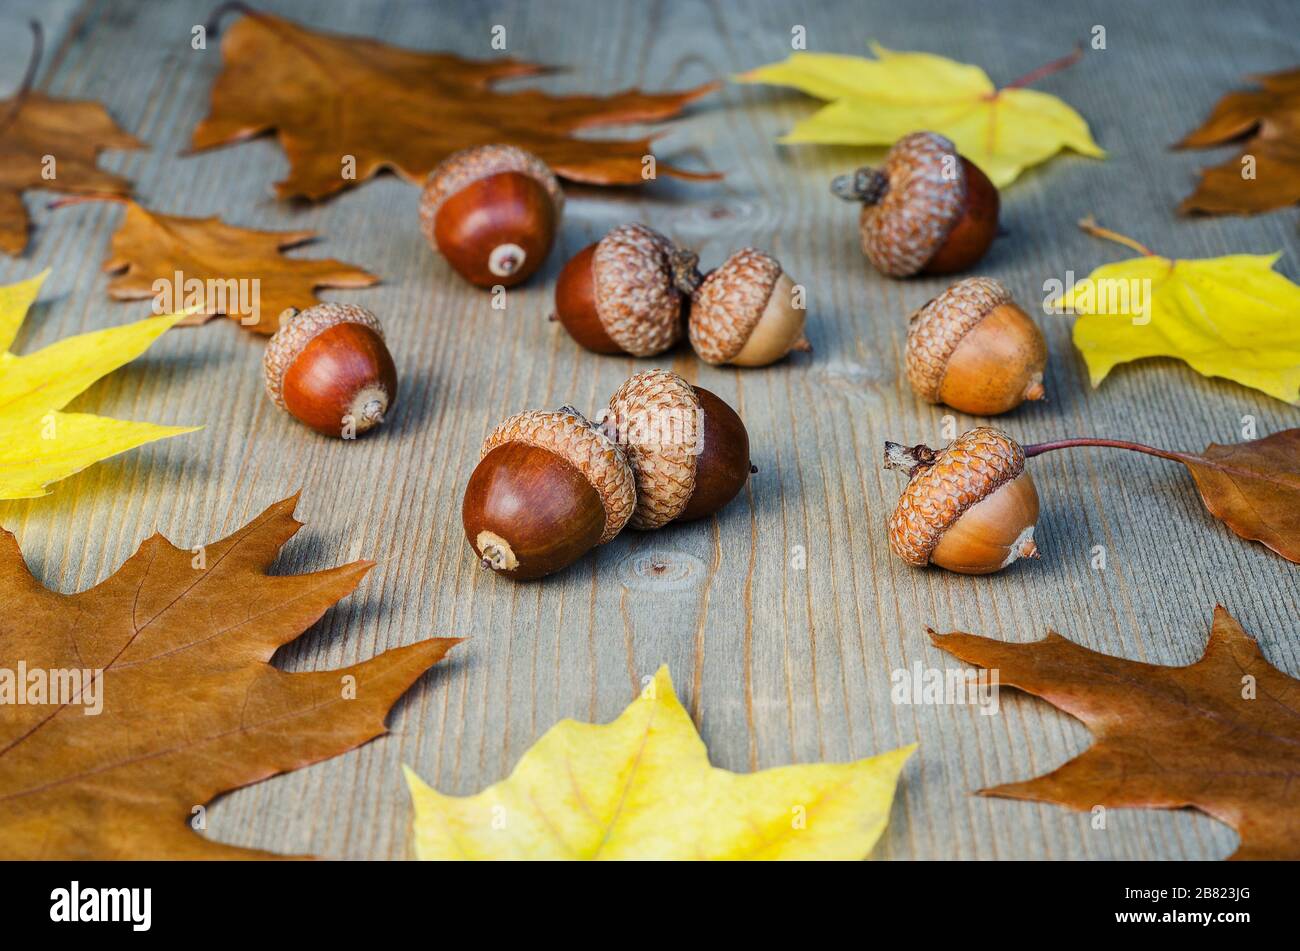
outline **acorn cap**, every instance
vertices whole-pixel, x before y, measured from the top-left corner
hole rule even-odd
[[[885,179],[865,196],[859,222],[863,251],[876,268],[889,275],[901,277],[916,274],[934,257],[961,216],[966,199],[966,173],[955,145],[944,136],[931,132],[915,132],[894,143],[877,174]]]
[[[597,243],[592,260],[594,292],[597,315],[609,338],[623,350],[634,356],[646,356],[661,353],[677,343],[682,335],[681,294],[674,284],[673,263],[674,245],[663,235],[644,225],[631,223],[611,230]]]
[[[989,427],[978,427],[961,435],[946,448],[934,454],[932,463],[916,467],[889,520],[888,526],[891,549],[903,560],[914,566],[925,566],[945,532],[969,509],[1005,484],[1019,477],[1024,470],[1025,456],[1022,447],[1003,432]]]
[[[918,395],[929,402],[939,403],[939,391],[951,357],[964,337],[997,306],[1014,302],[1010,292],[998,279],[974,277],[960,281],[913,313],[909,319],[905,357],[908,378]]]
[[[378,318],[368,310],[351,304],[325,302],[296,313],[288,312],[291,316],[283,317],[280,327],[268,342],[264,354],[263,368],[267,392],[280,408],[287,410],[283,395],[283,381],[285,373],[309,343],[322,332],[338,324],[353,323],[367,327],[383,339],[384,334]]]
[[[692,303],[690,321],[690,340],[698,355],[709,364],[722,364],[736,356],[744,347],[763,315],[773,290],[782,274],[782,268],[774,258],[754,248],[744,248],[732,254],[721,266],[709,273],[695,293]]]
[[[428,176],[422,190],[419,209],[422,232],[431,245],[436,247],[435,224],[438,211],[446,200],[474,182],[500,173],[517,172],[533,178],[549,193],[554,204],[557,219],[562,212],[564,204],[564,194],[555,175],[543,161],[525,150],[509,145],[492,144],[467,148],[453,153],[443,160]]]
[[[676,518],[684,511],[694,492],[702,431],[702,404],[693,386],[678,374],[663,370],[652,370],[639,373],[627,380],[611,397],[605,425],[606,432],[613,430],[628,456],[636,479],[637,501],[630,523],[635,528],[645,530],[658,528]]]
[[[604,544],[617,535],[628,521],[636,505],[635,478],[622,449],[577,412],[563,410],[555,412],[530,411],[511,416],[498,425],[487,437],[482,447],[480,459],[502,444],[516,442],[552,452],[577,469],[600,497],[606,515],[605,528],[597,544]]]

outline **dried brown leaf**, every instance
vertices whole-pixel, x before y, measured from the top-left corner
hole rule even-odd
[[[1007,643],[962,632],[930,635],[937,646],[966,662],[999,671],[999,681],[1033,693],[1085,723],[1095,740],[1085,752],[1045,776],[982,790],[981,795],[1054,803],[1082,811],[1102,807],[1195,808],[1235,828],[1241,840],[1233,859],[1300,859],[1300,803],[1294,794],[1295,777],[1300,774],[1300,682],[1269,664],[1256,643],[1221,605],[1216,607],[1210,639],[1200,660],[1182,668],[1141,663],[1098,653],[1050,632],[1045,640],[1024,644]]]
[[[1253,214],[1288,207],[1300,201],[1300,68],[1254,77],[1262,89],[1229,93],[1220,100],[1205,123],[1178,143],[1176,148],[1205,148],[1217,146],[1248,136],[1241,154],[1218,166],[1204,170],[1198,186],[1179,206],[1180,213]],[[1245,173],[1247,156],[1253,164],[1253,174],[1249,178]]]
[[[50,189],[68,193],[128,196],[132,187],[126,179],[97,167],[98,152],[106,149],[129,150],[143,147],[143,143],[119,128],[99,102],[57,99],[31,92],[25,98],[0,100],[0,116],[7,117],[0,125],[0,252],[19,256],[27,247],[29,220],[21,195],[27,189]]]
[[[713,90],[716,83],[677,93],[644,93],[634,89],[607,96],[555,96],[537,91],[499,92],[490,87],[498,79],[539,74],[545,67],[509,58],[476,61],[449,54],[412,51],[361,38],[318,32],[276,16],[254,11],[233,24],[222,43],[224,67],[213,88],[210,113],[193,132],[192,147],[197,150],[247,139],[274,129],[290,162],[290,175],[274,187],[280,197],[324,198],[387,168],[418,184],[445,156],[465,147],[495,143],[513,144],[536,154],[562,178],[599,185],[643,183],[643,159],[651,154],[650,139],[616,140],[576,139],[571,133],[591,126],[658,121],[675,116],[691,101]],[[714,178],[684,171],[659,163],[657,173],[684,178]],[[355,161],[355,177],[345,178],[343,173],[349,156]]]
[[[87,716],[91,692],[78,688],[70,703],[0,703],[0,859],[267,858],[271,854],[225,845],[198,834],[191,826],[193,810],[226,791],[338,755],[384,733],[384,717],[394,701],[459,640],[441,637],[394,649],[349,668],[290,674],[269,664],[277,648],[292,641],[356,586],[374,563],[365,561],[304,575],[273,576],[266,573],[283,545],[302,525],[292,515],[297,497],[278,502],[233,535],[203,547],[200,558],[155,534],[111,577],[90,590],[66,596],[46,589],[28,571],[13,534],[0,531],[0,670],[55,671],[100,670],[101,713]]]
[[[271,335],[279,328],[279,317],[287,308],[305,309],[319,302],[314,292],[319,287],[355,288],[373,285],[380,279],[359,268],[334,259],[293,259],[280,252],[315,238],[313,231],[262,231],[231,226],[214,217],[198,219],[158,214],[129,201],[123,223],[114,235],[104,271],[118,273],[107,286],[110,296],[118,300],[155,298],[155,281],[166,281],[172,288],[172,312],[186,309],[186,285],[193,280],[198,313],[181,323],[201,323],[222,313],[257,333]],[[228,282],[255,281],[259,284],[238,284]]]

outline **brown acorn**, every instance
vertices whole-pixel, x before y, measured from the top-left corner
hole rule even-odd
[[[483,566],[516,579],[538,578],[568,566],[589,550],[614,538],[630,519],[636,503],[634,476],[622,449],[575,410],[566,407],[557,412],[525,412],[506,419],[484,441],[479,462],[465,490],[462,513],[465,536]]]
[[[965,270],[981,259],[997,234],[999,203],[998,190],[981,170],[959,154],[950,139],[933,132],[916,132],[903,137],[890,149],[880,169],[866,168],[835,178],[831,190],[840,198],[863,203],[859,223],[863,253],[880,272],[893,277],[906,277],[919,273],[942,274]]]
[[[976,415],[994,415],[1012,410],[1026,400],[1044,399],[1043,376],[1047,361],[1046,341],[1040,329],[1014,301],[1008,289],[995,279],[976,277],[962,280],[915,312],[909,321],[905,358],[908,377],[915,392],[928,402],[945,404],[960,411]]]
[[[690,307],[689,332],[691,343],[699,357],[707,363],[754,367],[772,364],[792,351],[812,350],[803,333],[806,314],[800,291],[774,258],[754,248],[746,248],[732,254],[722,265],[705,276],[693,296]]]
[[[1022,557],[1037,558],[1039,554],[1033,535],[1040,503],[1031,476],[1025,470],[1025,453],[1021,446],[1001,431],[983,426],[964,433],[942,451],[885,443],[885,467],[906,470],[911,478],[888,521],[888,537],[893,552],[906,562],[917,567],[934,564],[960,574],[984,574],[998,571]]]
[[[715,513],[737,495],[752,472],[747,431],[735,411],[709,390],[693,386],[680,376],[665,370],[649,370],[631,377],[611,397],[602,428],[625,449],[637,480],[637,505],[629,524],[638,529],[656,529],[671,521],[697,519]]]
[[[541,160],[521,149],[506,145],[487,145],[462,150],[447,157],[429,176],[422,191],[419,207],[422,231],[429,243],[463,278],[480,287],[517,285],[537,270],[551,249],[565,199],[556,177]]]
[[[277,405],[321,434],[342,438],[363,434],[381,423],[396,401],[397,389],[396,371],[378,320],[370,311],[350,304],[322,303],[300,312],[290,312],[267,345],[264,355],[264,376],[267,393]]]
[[[614,228],[599,241],[578,252],[561,271],[555,288],[556,318],[580,345],[597,353],[652,356],[674,346],[683,336],[682,318],[683,292],[689,294],[695,285],[689,281],[696,272],[697,255],[675,247],[667,238],[643,224],[631,224]]]

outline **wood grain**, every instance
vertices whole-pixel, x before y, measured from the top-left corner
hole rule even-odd
[[[384,321],[402,377],[401,409],[378,436],[346,445],[316,436],[275,409],[260,390],[260,343],[228,322],[168,334],[146,357],[95,387],[72,408],[206,429],[127,454],[58,485],[47,499],[0,505],[0,522],[17,533],[36,576],[59,591],[81,589],[107,576],[155,528],[184,545],[219,536],[301,486],[306,529],[286,550],[282,571],[308,571],[366,556],[381,561],[366,583],[280,659],[293,670],[343,665],[432,634],[472,637],[398,704],[389,735],[350,755],[229,795],[209,811],[210,835],[238,845],[352,858],[407,857],[410,809],[398,767],[408,762],[439,789],[465,795],[499,779],[557,718],[612,719],[659,664],[667,663],[717,765],[736,770],[861,757],[919,739],[880,858],[1213,858],[1233,851],[1233,832],[1193,814],[1113,811],[1105,831],[1061,808],[972,798],[973,789],[1041,774],[1087,746],[1084,728],[1040,702],[1006,690],[996,717],[962,706],[898,706],[889,697],[894,669],[951,664],[923,635],[928,625],[1023,642],[1053,627],[1086,646],[1138,660],[1186,664],[1201,655],[1215,601],[1224,602],[1280,669],[1300,675],[1296,635],[1297,569],[1211,519],[1181,467],[1101,449],[1034,460],[1043,505],[1041,561],[983,579],[910,569],[890,555],[882,526],[901,484],[878,464],[883,440],[940,442],[943,413],[912,396],[901,369],[906,314],[947,285],[939,278],[893,283],[870,272],[857,247],[854,212],[828,196],[828,180],[863,156],[854,149],[775,146],[774,140],[815,104],[790,92],[730,84],[669,127],[656,150],[692,168],[726,171],[720,184],[661,182],[637,191],[572,189],[557,251],[500,312],[432,255],[417,230],[417,189],[389,175],[319,205],[278,204],[269,193],[287,163],[269,139],[182,158],[219,66],[217,43],[190,48],[210,2],[10,2],[0,12],[0,89],[17,83],[26,53],[25,20],[41,17],[53,51],[38,83],[47,94],[97,98],[151,150],[107,155],[102,164],[133,179],[144,204],[172,215],[219,215],[241,227],[318,230],[324,238],[295,255],[347,259],[382,276],[380,287],[322,295],[372,308]],[[1171,256],[1285,249],[1281,270],[1298,278],[1295,210],[1253,218],[1179,219],[1173,209],[1211,153],[1168,151],[1241,77],[1294,64],[1300,14],[1285,0],[1222,8],[1212,0],[1171,4],[1161,17],[1122,1],[1056,7],[1020,0],[982,11],[954,2],[728,3],[319,3],[269,0],[265,8],[328,29],[486,58],[493,24],[507,27],[508,54],[572,67],[537,84],[558,91],[684,88],[788,55],[792,26],[805,26],[810,49],[860,53],[871,38],[895,49],[925,49],[984,65],[997,83],[1017,78],[1105,26],[1109,47],[1040,85],[1078,107],[1111,157],[1105,163],[1067,155],[1029,172],[1002,196],[1006,230],[980,271],[1001,278],[1042,322],[1050,345],[1049,398],[1001,420],[1023,442],[1090,434],[1185,449],[1238,440],[1244,416],[1262,433],[1297,424],[1297,409],[1165,359],[1123,367],[1093,391],[1063,318],[1041,317],[1042,283],[1122,256],[1073,226],[1086,212]],[[616,224],[639,219],[698,249],[707,266],[746,243],[771,250],[809,291],[812,353],[757,372],[710,368],[681,352],[668,364],[730,402],[748,423],[758,476],[719,517],[646,535],[629,533],[544,584],[514,584],[479,571],[459,531],[459,501],[482,438],[500,418],[525,408],[598,407],[629,374],[657,363],[585,354],[548,321],[553,281],[566,258]],[[55,269],[17,344],[29,350],[69,334],[140,318],[149,306],[109,302],[99,268],[122,209],[88,204],[49,212],[40,194],[27,196],[37,229],[27,258],[0,260],[0,283]],[[1090,567],[1095,545],[1106,546],[1106,570]]]

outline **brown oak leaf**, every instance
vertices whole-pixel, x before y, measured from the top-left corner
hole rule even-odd
[[[715,83],[678,93],[644,93],[634,89],[607,96],[554,96],[534,90],[499,93],[490,86],[496,80],[545,72],[546,67],[509,58],[475,61],[451,54],[418,52],[366,39],[314,31],[282,18],[254,11],[235,22],[222,42],[223,70],[214,84],[210,113],[194,131],[191,148],[198,150],[247,139],[274,129],[290,163],[289,176],[274,186],[279,197],[323,198],[388,168],[419,184],[444,157],[464,147],[495,143],[513,144],[536,154],[564,179],[600,185],[643,183],[644,157],[651,155],[650,139],[598,140],[572,138],[575,130],[607,124],[657,121],[675,116],[689,102],[717,88]],[[659,163],[657,173],[703,180],[717,175],[691,173]]]
[[[937,646],[964,661],[999,672],[999,680],[1040,697],[1085,723],[1095,740],[1086,751],[1050,773],[1029,781],[1004,784],[980,791],[980,795],[1054,803],[1081,810],[1122,807],[1195,808],[1235,828],[1241,840],[1233,859],[1300,859],[1300,803],[1295,794],[1295,782],[1300,773],[1300,682],[1270,665],[1255,642],[1222,606],[1217,606],[1209,641],[1201,659],[1185,668],[1151,665],[1098,653],[1050,632],[1045,639],[1030,643],[1008,643],[961,632],[929,635]]]
[[[198,324],[222,313],[254,332],[270,335],[278,329],[280,316],[287,308],[305,309],[319,302],[313,290],[319,287],[353,288],[373,285],[380,279],[359,268],[334,259],[292,259],[280,252],[315,238],[313,231],[262,231],[231,226],[216,218],[191,218],[163,215],[128,201],[124,220],[112,239],[110,255],[104,265],[105,272],[120,272],[108,285],[109,296],[118,300],[156,298],[155,281],[166,281],[170,299],[163,302],[163,311],[179,312],[192,306],[196,313],[180,323]]]
[[[1179,204],[1180,213],[1253,214],[1288,207],[1300,201],[1300,67],[1254,78],[1262,89],[1228,93],[1218,103],[1205,123],[1178,143],[1176,148],[1204,148],[1218,146],[1248,135],[1242,154],[1218,166],[1204,170],[1196,190]],[[1253,175],[1247,177],[1248,165],[1253,165]]]
[[[0,120],[0,250],[9,255],[20,255],[27,247],[29,220],[21,195],[24,190],[38,188],[72,193],[128,196],[132,187],[125,178],[97,168],[97,156],[104,149],[132,150],[144,144],[118,127],[100,102],[58,99],[31,92],[0,102]]]
[[[431,639],[388,651],[346,669],[289,674],[269,663],[277,648],[294,640],[359,583],[374,562],[358,562],[310,574],[273,577],[265,572],[301,524],[292,517],[297,497],[278,502],[226,539],[185,551],[155,534],[104,583],[70,596],[47,590],[29,573],[13,534],[0,531],[0,698],[12,692],[0,706],[0,859],[258,858],[273,854],[218,843],[191,828],[192,811],[223,792],[341,754],[385,732],[384,717],[396,699],[459,640]],[[33,692],[42,680],[48,687],[39,699]]]
[[[1176,454],[1191,472],[1208,510],[1242,538],[1259,541],[1291,562],[1300,563],[1300,429],[1288,429],[1257,440],[1229,445],[1212,444],[1201,454]]]

